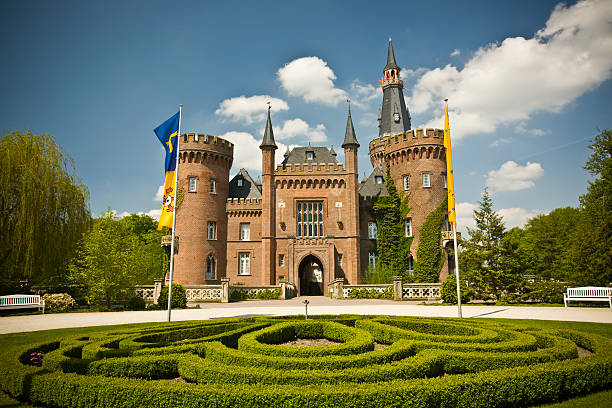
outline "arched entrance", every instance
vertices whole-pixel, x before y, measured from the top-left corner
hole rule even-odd
[[[313,255],[309,255],[303,259],[299,267],[300,291],[300,296],[307,296],[324,295],[323,285],[324,283],[323,274],[323,269],[321,261]]]

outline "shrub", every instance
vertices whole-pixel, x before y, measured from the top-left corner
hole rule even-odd
[[[457,304],[457,296],[456,279],[456,275],[450,274],[445,280],[442,284],[441,293],[442,300],[446,303],[453,304]],[[467,286],[464,280],[462,280],[460,285],[461,297],[462,303],[468,303],[471,299],[471,292]]]
[[[57,293],[55,294],[45,294],[42,298],[45,302],[45,308],[46,310],[62,312],[67,310],[73,308],[76,304],[75,300],[69,295],[65,293]]]
[[[281,294],[280,288],[276,288],[274,289],[268,289],[260,290],[256,292],[245,289],[235,290],[230,292],[230,298],[233,300],[261,299],[279,299]]]
[[[394,295],[392,287],[388,287],[381,291],[376,289],[360,288],[356,288],[352,290],[349,294],[349,298],[354,299],[393,299]]]
[[[174,282],[172,285],[172,295],[171,308],[185,308],[187,303],[186,292],[183,286]],[[163,309],[167,308],[168,300],[168,286],[164,286],[161,291],[158,299],[157,304]]]

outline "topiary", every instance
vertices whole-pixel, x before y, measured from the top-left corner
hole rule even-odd
[[[186,296],[186,292],[183,286],[177,283],[172,283],[172,295],[171,308],[186,308],[187,300]],[[161,291],[160,295],[157,301],[158,305],[162,308],[167,308],[168,300],[168,286],[164,286]]]

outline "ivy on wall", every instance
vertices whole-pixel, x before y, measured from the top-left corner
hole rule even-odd
[[[437,282],[439,274],[444,262],[444,258],[442,249],[440,245],[441,235],[440,235],[442,223],[447,210],[447,197],[433,211],[429,213],[419,232],[419,241],[417,251],[417,258],[414,269],[415,279],[416,282]]]

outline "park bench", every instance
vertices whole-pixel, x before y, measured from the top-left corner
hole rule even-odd
[[[600,287],[580,287],[576,288],[567,288],[567,293],[564,293],[564,304],[566,308],[569,301],[607,301],[612,309],[612,288]]]
[[[0,310],[10,309],[29,308],[37,307],[44,315],[45,306],[45,302],[40,295],[27,295],[17,294],[15,295],[0,296]]]

